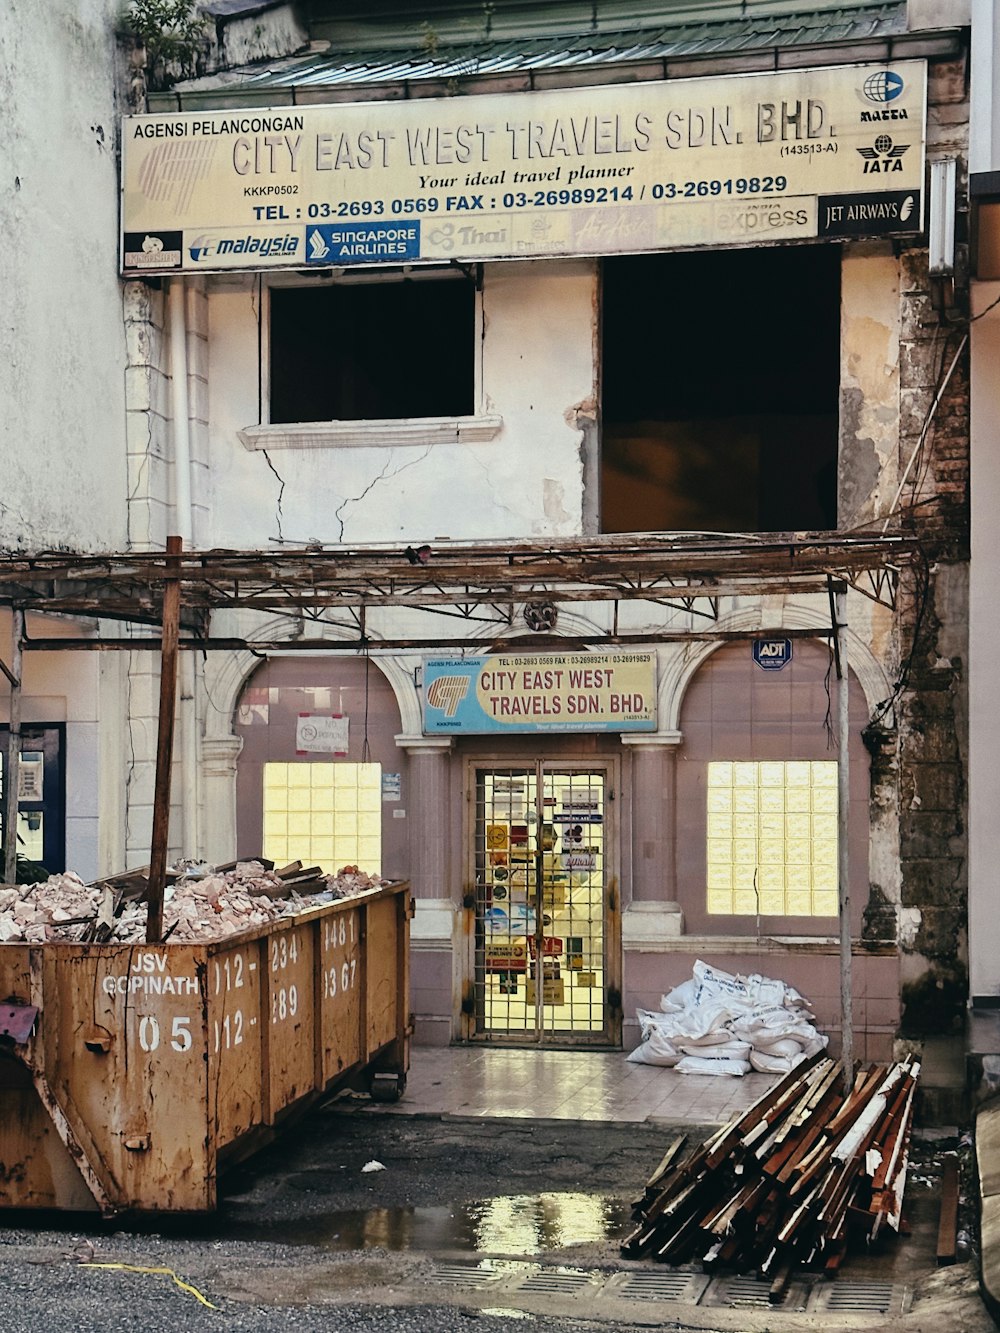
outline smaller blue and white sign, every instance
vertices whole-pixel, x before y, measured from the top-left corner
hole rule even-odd
[[[420,255],[420,221],[377,221],[309,225],[306,230],[306,260],[307,264],[327,267],[369,263],[391,263],[417,260]]]
[[[771,671],[780,670],[792,660],[792,641],[787,638],[774,638],[772,639],[758,639],[753,641],[752,645],[753,661],[764,670]]]

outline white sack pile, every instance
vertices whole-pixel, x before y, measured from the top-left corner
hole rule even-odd
[[[164,937],[174,941],[191,941],[225,936],[275,920],[290,917],[303,910],[377,889],[384,881],[351,867],[321,879],[324,889],[310,894],[292,894],[277,875],[251,860],[224,872],[202,865],[164,890]],[[79,940],[106,906],[109,890],[99,885],[86,885],[71,871],[34,885],[0,887],[0,942],[44,943],[51,940]],[[145,938],[147,907],[141,900],[122,904],[119,914],[109,921],[115,941],[141,941]]]
[[[693,977],[662,997],[660,1012],[637,1010],[643,1040],[626,1058],[632,1062],[675,1067],[677,1072],[741,1076],[752,1069],[760,1072],[787,1073],[804,1057],[827,1047],[829,1038],[817,1032],[808,1002],[789,985],[754,974],[744,978],[714,968],[699,960],[694,964]]]

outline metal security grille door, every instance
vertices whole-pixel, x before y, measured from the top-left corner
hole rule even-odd
[[[476,899],[474,982],[475,1036],[486,1039],[513,1039],[571,1045],[603,1043],[612,1039],[606,996],[608,985],[608,928],[606,914],[610,885],[609,772],[603,768],[550,767],[540,763],[521,767],[475,768],[474,848]]]

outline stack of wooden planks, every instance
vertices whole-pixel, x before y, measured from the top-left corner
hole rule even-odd
[[[706,1271],[726,1267],[770,1281],[770,1300],[779,1302],[794,1271],[816,1269],[834,1277],[848,1252],[848,1241],[872,1242],[886,1227],[898,1231],[919,1065],[913,1060],[859,1070],[845,1095],[842,1065],[819,1053],[800,1062],[748,1110],[685,1156],[685,1136],[673,1142],[632,1209],[639,1225],[620,1245],[623,1256],[679,1264],[700,1260]]]

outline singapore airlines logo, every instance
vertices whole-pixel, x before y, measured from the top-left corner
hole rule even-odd
[[[430,706],[443,711],[446,717],[453,718],[467,693],[471,682],[471,676],[467,674],[436,677],[430,684],[427,693],[427,701]]]

